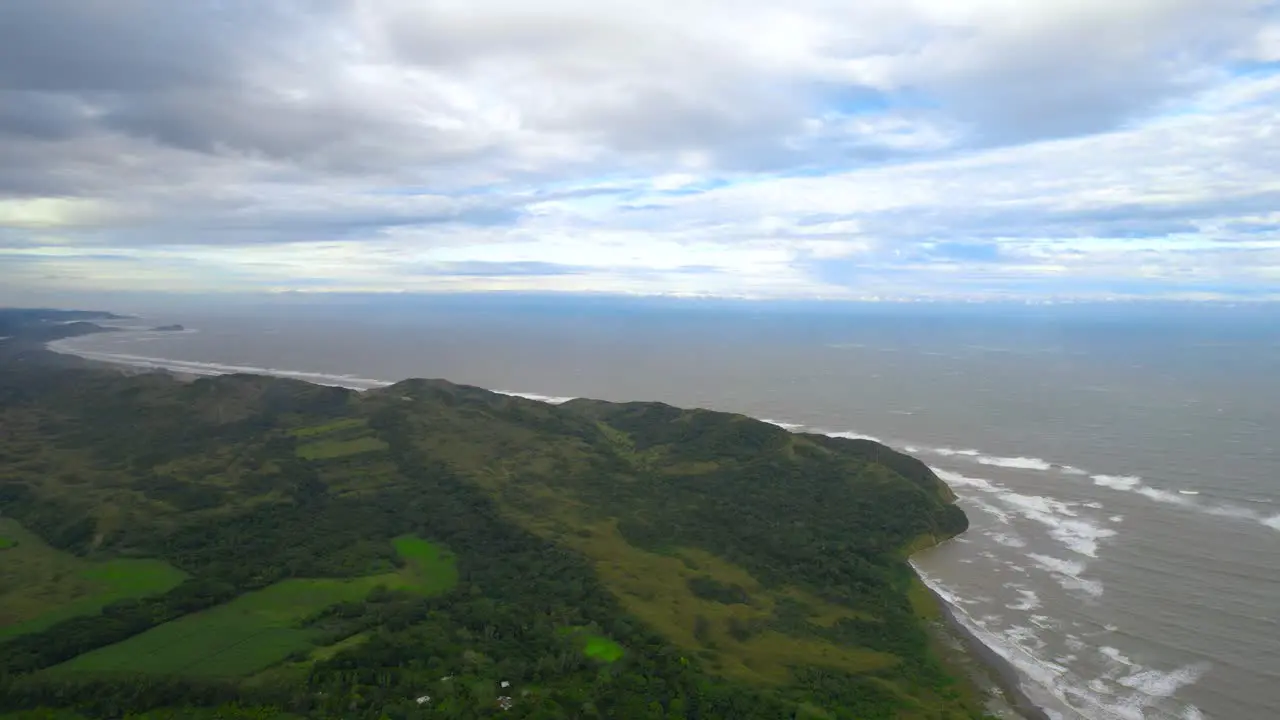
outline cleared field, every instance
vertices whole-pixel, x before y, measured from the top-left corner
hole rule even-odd
[[[322,460],[366,453],[383,451],[387,449],[386,443],[374,437],[363,437],[349,440],[332,440],[312,442],[297,447],[297,455],[308,460]]]
[[[161,625],[125,641],[81,655],[54,668],[49,672],[129,672],[215,676],[234,676],[254,672],[277,662],[293,652],[310,648],[316,631],[295,626],[302,618],[325,607],[343,601],[360,599],[379,584],[394,584],[398,579],[395,575],[348,579],[290,579],[242,596],[229,603]]]
[[[585,656],[608,663],[615,662],[625,654],[624,648],[612,639],[605,636],[592,633],[588,627],[568,627],[560,629],[562,634],[572,636]]]
[[[51,673],[108,673],[125,672],[230,677],[253,674],[279,662],[292,653],[314,649],[318,631],[298,626],[302,619],[332,604],[362,599],[377,586],[429,594],[444,592],[458,582],[451,554],[410,535],[396,539],[396,548],[405,547],[407,567],[400,572],[349,579],[290,579],[242,596],[226,604],[168,622],[122,642],[86,653],[47,671]]]
[[[0,533],[13,543],[0,553],[0,640],[44,629],[69,618],[98,613],[105,605],[121,600],[163,593],[181,583],[186,574],[161,561],[152,559],[118,559],[95,563],[52,548],[11,519],[0,519]]]
[[[406,572],[401,574],[406,583],[405,589],[429,595],[446,591],[457,585],[458,577],[454,556],[450,552],[439,546],[411,535],[397,537],[393,541],[393,545],[398,555],[406,561]]]

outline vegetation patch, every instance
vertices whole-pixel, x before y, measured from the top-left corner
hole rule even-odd
[[[599,634],[588,627],[561,628],[561,634],[571,635],[584,656],[606,663],[612,663],[622,658],[626,652],[620,644],[608,637]]]
[[[589,657],[611,663],[621,659],[624,653],[623,648],[615,642],[603,636],[591,636],[586,638],[583,652]]]
[[[16,545],[16,541],[7,537],[0,536],[0,550],[8,549]]]
[[[360,600],[376,586],[394,584],[398,577],[393,575],[348,579],[290,579],[239,597],[228,603],[163,624],[124,641],[83,654],[48,671],[52,673],[116,673],[123,672],[224,677],[246,675],[275,664],[294,652],[311,650],[319,631],[299,626],[300,621],[312,613],[339,602]]]
[[[783,684],[792,679],[791,667],[820,666],[851,673],[862,673],[891,667],[899,661],[895,655],[828,641],[814,634],[785,632],[775,627],[775,609],[783,605],[793,611],[802,609],[800,628],[830,627],[842,619],[866,619],[866,614],[825,601],[794,587],[767,589],[745,570],[698,548],[681,548],[667,555],[645,551],[628,544],[613,521],[585,525],[562,512],[562,518],[521,516],[522,520],[539,533],[554,536],[593,559],[598,575],[627,609],[673,642],[708,661],[709,669],[727,677],[757,684]],[[730,604],[698,596],[692,586],[728,588],[736,601]],[[588,532],[564,532],[565,528],[575,525]]]
[[[289,579],[239,597],[225,604],[168,622],[119,643],[88,652],[54,668],[49,672],[77,672],[108,673],[127,672],[222,677],[246,676],[275,664],[296,652],[311,652],[323,635],[319,629],[302,626],[302,621],[320,610],[342,602],[362,600],[377,586],[431,596],[447,591],[458,583],[454,556],[445,549],[408,534],[394,540],[396,551],[407,563],[401,572],[346,579]],[[327,657],[321,648],[316,658]]]
[[[297,456],[310,460],[325,460],[367,453],[386,451],[387,447],[386,443],[374,437],[363,437],[349,440],[332,440],[312,442],[297,447]]]
[[[310,438],[364,428],[368,425],[364,418],[345,418],[324,424],[299,428],[289,431],[292,436],[299,438]]]
[[[393,539],[393,545],[397,553],[406,563],[406,571],[402,574],[403,588],[425,595],[432,595],[445,592],[457,585],[459,579],[454,555],[438,545],[412,535],[405,535]]]
[[[70,618],[99,613],[104,606],[117,601],[161,594],[178,585],[187,576],[165,562],[152,559],[117,559],[100,562],[91,562],[51,547],[11,519],[0,519],[0,529],[12,542],[0,564],[0,641],[20,635],[40,631]]]

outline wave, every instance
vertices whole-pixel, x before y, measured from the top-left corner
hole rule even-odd
[[[875,436],[849,431],[830,431],[819,429],[814,429],[813,432],[826,435],[830,437],[859,440],[865,440],[885,444],[881,439]]]
[[[1104,586],[1100,581],[1083,577],[1087,564],[1079,561],[1067,560],[1036,553],[1030,553],[1026,556],[1040,568],[1049,572],[1064,589],[1071,591],[1078,590],[1095,599],[1101,597],[1104,593]]]
[[[1026,542],[1021,538],[1015,535],[1007,533],[994,533],[987,536],[998,544],[1012,548],[1021,548],[1026,546]]]
[[[1135,720],[1158,716],[1147,712],[1149,708],[1177,703],[1179,716],[1186,720],[1204,720],[1198,707],[1171,699],[1177,690],[1199,680],[1210,666],[1201,662],[1165,672],[1145,667],[1125,657],[1129,664],[1116,666],[1098,678],[1083,679],[1066,663],[1076,657],[1051,658],[1044,655],[1047,649],[1031,627],[1015,624],[999,629],[993,627],[1001,618],[989,615],[975,618],[955,591],[924,572],[917,566],[916,571],[926,585],[950,606],[953,616],[970,635],[1012,666],[1024,680],[1023,689],[1053,717],[1064,718],[1063,709],[1081,720]],[[1066,634],[1067,645],[1074,652],[1084,652],[1088,647],[1078,636]],[[1045,616],[1031,615],[1031,624],[1042,630],[1053,625]],[[1032,597],[1023,594],[1023,599],[1029,603]],[[1117,656],[1124,657],[1119,651],[1109,648]]]
[[[1022,457],[1001,457],[980,455],[975,458],[978,463],[985,465],[1015,469],[1046,471],[1052,469],[1052,464],[1047,461],[1038,458]]]
[[[1200,492],[1187,490],[1170,491],[1157,488],[1145,484],[1139,475],[1118,476],[1097,474],[1090,476],[1095,485],[1120,491],[1133,493],[1159,503],[1175,506],[1214,516],[1256,522],[1271,529],[1280,531],[1280,515],[1271,516],[1253,509],[1236,505],[1206,502],[1200,499]]]
[[[911,451],[965,459],[984,465],[1013,469],[1037,471],[1050,471],[1055,469],[1065,475],[1074,476],[1088,476],[1094,485],[1141,496],[1158,503],[1180,507],[1210,515],[1257,522],[1273,530],[1280,530],[1280,515],[1271,515],[1236,505],[1224,503],[1211,503],[1200,500],[1202,491],[1189,489],[1167,490],[1147,485],[1141,476],[1131,475],[1092,474],[1076,466],[1056,464],[1044,459],[1032,457],[1010,457],[987,455],[976,449],[957,449],[946,447],[935,448],[912,446]],[[1274,504],[1274,500],[1263,498],[1247,500],[1255,504]],[[936,474],[951,483],[937,468],[933,468]],[[963,481],[955,484],[965,485]]]
[[[1027,611],[1038,609],[1041,605],[1039,597],[1034,591],[1019,587],[1015,589],[1021,598],[1015,603],[1009,604],[1004,607],[1012,610]]]
[[[1073,505],[1048,497],[1015,492],[986,479],[972,477],[932,466],[934,473],[950,486],[975,490],[992,495],[1004,508],[999,508],[986,501],[971,497],[969,501],[1006,524],[1011,522],[1011,513],[1048,527],[1048,535],[1073,552],[1091,558],[1096,558],[1101,541],[1116,536],[1116,531],[1102,526],[1100,521],[1083,516]],[[997,542],[1001,542],[999,538],[991,537]]]
[[[570,396],[550,396],[538,394],[507,391],[495,389],[491,391],[499,394],[527,399],[550,404],[561,404],[578,398]]]
[[[979,450],[973,449],[955,449],[943,447],[937,448],[923,448],[924,451],[945,456],[961,456],[976,457],[982,454]]]
[[[791,432],[795,432],[801,430],[804,426],[801,424],[780,421],[767,418],[757,418],[761,421],[782,428]]]
[[[1141,478],[1137,476],[1119,476],[1099,474],[1097,475],[1092,475],[1091,478],[1095,485],[1123,491],[1128,491],[1138,487],[1141,483]]]

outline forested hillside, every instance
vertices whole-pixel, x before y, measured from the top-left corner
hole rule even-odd
[[[438,381],[412,380],[366,394],[259,376],[226,376],[182,382],[162,374],[127,375],[66,360],[28,346],[0,348],[0,717],[199,717],[468,718],[495,715],[536,718],[981,718],[976,700],[944,671],[925,630],[923,593],[904,559],[906,550],[962,532],[967,522],[945,486],[921,463],[876,443],[797,434],[746,417],[646,403],[616,404],[579,400],[556,406]]]

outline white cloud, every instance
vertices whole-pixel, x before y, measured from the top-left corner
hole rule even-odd
[[[1260,0],[915,0],[736,2],[712,0],[520,3],[513,0],[359,0],[328,4],[281,2],[267,11],[245,0],[198,6],[141,0],[112,11],[67,0],[13,0],[0,35],[0,261],[13,262],[15,282],[31,284],[189,286],[196,275],[212,287],[312,287],[382,289],[501,288],[780,295],[1056,293],[1148,282],[1150,293],[1264,292],[1276,282],[1280,196],[1280,70],[1258,64],[1277,61],[1278,5]],[[162,63],[177,43],[186,49],[180,62]]]

